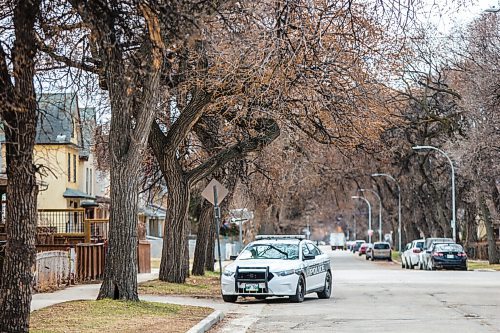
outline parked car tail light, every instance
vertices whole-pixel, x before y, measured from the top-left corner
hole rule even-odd
[[[413,253],[419,253],[422,251],[418,248],[414,248],[413,251]]]
[[[438,257],[442,257],[443,255],[443,253],[439,252],[435,252],[437,253],[433,253],[433,256]]]
[[[467,257],[466,253],[462,252],[461,252],[457,254],[459,257]]]

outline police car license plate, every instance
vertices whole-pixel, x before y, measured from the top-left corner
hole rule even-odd
[[[454,255],[452,254],[448,254],[447,257],[449,259],[454,259]]]
[[[257,284],[247,284],[249,283],[245,284],[245,291],[250,292],[257,292],[259,289],[259,285]]]

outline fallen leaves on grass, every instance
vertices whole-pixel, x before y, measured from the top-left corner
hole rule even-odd
[[[150,333],[163,331],[167,328],[171,333],[185,332],[213,311],[209,308],[177,305],[152,302],[139,302],[104,300],[97,301],[78,301],[62,303],[36,311],[31,314],[30,327],[30,332],[38,333],[81,332],[95,333],[110,332],[133,332]]]
[[[218,273],[209,272],[204,276],[191,276],[186,279],[186,283],[182,284],[172,283],[156,280],[144,282],[139,284],[138,293],[158,295],[177,295],[199,297],[221,297],[220,282]]]

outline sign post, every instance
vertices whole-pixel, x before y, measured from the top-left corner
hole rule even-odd
[[[220,222],[221,214],[219,205],[228,193],[227,189],[215,179],[213,179],[202,192],[202,196],[214,205],[214,217],[216,226],[217,242],[218,252],[219,270],[220,278],[222,274],[221,246],[220,248]]]

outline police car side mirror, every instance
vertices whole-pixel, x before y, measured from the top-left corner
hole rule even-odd
[[[315,255],[303,255],[303,260],[311,260],[315,259]]]
[[[236,255],[231,255],[230,258],[230,260],[234,261],[235,260],[236,260],[238,256]]]

